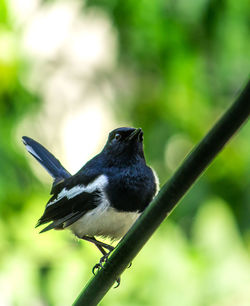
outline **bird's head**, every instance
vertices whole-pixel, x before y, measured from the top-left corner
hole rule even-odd
[[[138,159],[144,159],[143,146],[143,132],[141,128],[137,129],[129,127],[122,127],[114,130],[110,132],[107,142],[104,148],[104,152],[106,152],[110,157],[115,158],[131,160]]]

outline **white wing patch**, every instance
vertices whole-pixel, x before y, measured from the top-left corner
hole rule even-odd
[[[52,205],[59,201],[63,198],[66,197],[69,199],[71,199],[80,194],[84,192],[91,193],[98,189],[98,190],[102,190],[106,187],[108,183],[108,179],[107,176],[103,175],[100,175],[92,182],[87,185],[80,184],[75,186],[70,189],[63,188],[61,192],[57,195],[57,198],[47,204],[47,207]]]

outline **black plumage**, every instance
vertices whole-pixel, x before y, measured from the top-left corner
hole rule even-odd
[[[132,224],[132,220],[129,225],[126,216],[132,216],[132,213],[140,214],[148,205],[156,193],[157,189],[157,180],[151,168],[146,165],[143,149],[143,133],[141,129],[127,128],[119,128],[112,131],[109,135],[108,140],[102,151],[88,162],[73,176],[66,170],[54,156],[38,143],[27,137],[23,137],[24,143],[29,151],[48,171],[54,179],[54,183],[51,191],[52,195],[46,206],[44,213],[38,222],[37,226],[51,222],[42,232],[52,229],[66,228],[69,227],[78,237],[88,235],[96,235],[109,236],[114,239],[119,238],[124,231],[119,231],[119,226],[127,230]],[[110,212],[110,223],[105,219]],[[94,231],[94,221],[99,230]],[[122,224],[122,214],[124,214],[124,223],[126,226]],[[86,227],[89,222],[90,226],[90,233]],[[83,234],[81,228],[85,228]],[[118,224],[118,219],[121,224]]]

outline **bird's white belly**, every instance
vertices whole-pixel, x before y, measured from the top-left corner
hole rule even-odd
[[[108,205],[104,209],[100,209],[100,207],[88,212],[82,217],[70,226],[69,227],[76,236],[80,238],[85,235],[94,236],[103,236],[108,237],[112,239],[119,239],[124,236],[140,214],[139,212],[120,212],[113,208]]]

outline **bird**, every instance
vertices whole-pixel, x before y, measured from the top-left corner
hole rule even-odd
[[[27,136],[21,137],[28,152],[46,169],[53,179],[50,199],[47,203],[45,209],[36,226],[47,225],[42,229],[41,233],[51,230],[68,229],[78,238],[92,242],[96,245],[103,255],[98,264],[93,269],[100,268],[114,249],[112,245],[103,242],[96,238],[110,238],[112,242],[121,239],[127,232],[137,219],[150,203],[157,193],[159,183],[158,178],[154,170],[146,164],[143,145],[143,132],[141,128],[125,127],[119,127],[110,132],[106,143],[101,152],[87,162],[76,174],[72,175],[65,169],[57,158],[38,142]]]

